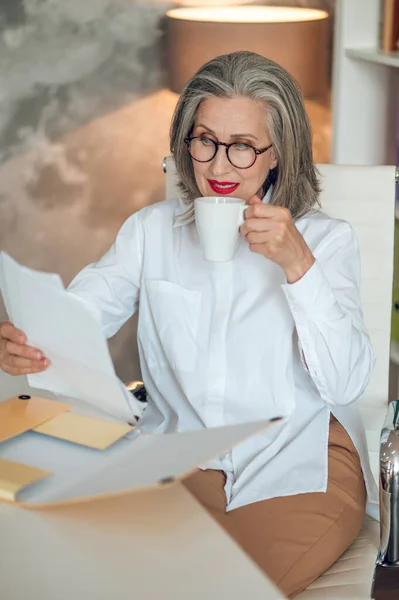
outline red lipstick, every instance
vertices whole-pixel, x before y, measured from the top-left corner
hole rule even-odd
[[[226,195],[230,194],[236,190],[238,188],[240,184],[239,183],[231,182],[222,182],[214,180],[208,180],[208,182],[212,190],[217,194],[222,195]]]

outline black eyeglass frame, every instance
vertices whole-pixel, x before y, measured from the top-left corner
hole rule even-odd
[[[228,144],[223,142],[219,142],[214,140],[210,138],[205,138],[210,141],[214,144],[215,150],[213,156],[207,160],[203,161],[199,160],[192,155],[190,151],[190,145],[193,140],[198,139],[203,139],[202,136],[185,137],[184,142],[186,143],[188,151],[192,159],[198,162],[202,163],[206,163],[212,161],[215,157],[217,153],[220,145],[226,147],[226,154],[227,158],[234,168],[242,169],[244,170],[250,168],[254,165],[256,161],[258,156],[262,154],[271,148],[274,144],[270,144],[263,149],[258,149],[249,144],[242,142],[235,142]],[[254,161],[247,167],[239,167],[235,165],[232,162],[229,156],[229,151],[230,147],[238,144],[240,143],[250,148],[254,151],[255,155]]]

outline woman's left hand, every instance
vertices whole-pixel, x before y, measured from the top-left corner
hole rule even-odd
[[[246,238],[252,251],[260,254],[280,265],[284,269],[288,283],[295,283],[308,271],[315,261],[315,259],[301,234],[296,227],[288,209],[262,203],[258,196],[254,196],[249,200],[249,205],[245,212],[245,221],[240,230],[241,235]]]

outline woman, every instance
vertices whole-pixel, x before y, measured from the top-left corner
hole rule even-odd
[[[142,428],[154,432],[182,431],[289,415],[272,442],[266,433],[258,434],[189,477],[185,485],[290,598],[304,589],[342,554],[359,532],[363,519],[367,492],[374,493],[360,418],[354,402],[362,396],[375,360],[363,322],[359,291],[359,255],[354,233],[346,222],[330,219],[317,210],[319,183],[312,159],[311,134],[300,90],[290,74],[273,62],[253,53],[239,52],[215,58],[201,68],[183,90],[171,126],[171,148],[181,183],[181,198],[149,206],[132,215],[122,227],[112,248],[98,263],[86,267],[68,287],[100,319],[105,335],[111,337],[139,306],[138,340],[142,373],[150,400],[141,422]],[[193,199],[199,196],[219,195],[243,198],[248,203],[239,246],[233,261],[213,264],[203,260],[194,221]],[[11,374],[35,373],[49,366],[39,349],[27,347],[25,335],[6,322],[1,328],[1,367]]]

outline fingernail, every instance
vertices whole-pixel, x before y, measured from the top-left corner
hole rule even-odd
[[[37,352],[36,354],[35,352],[35,357],[38,361],[39,360],[43,357],[42,356],[41,352]]]
[[[48,359],[44,359],[43,363],[45,367],[49,366],[50,362]]]

